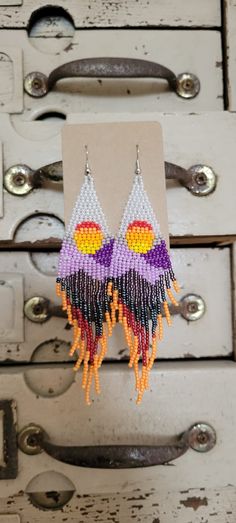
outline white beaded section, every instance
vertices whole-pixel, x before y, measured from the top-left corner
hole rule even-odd
[[[86,221],[94,221],[100,225],[105,237],[110,236],[110,234],[104,213],[98,199],[94,185],[94,181],[92,176],[89,174],[86,175],[79,194],[74,207],[70,221],[66,229],[65,235],[65,239],[73,238],[74,231],[77,224]]]
[[[157,239],[161,237],[160,227],[158,223],[147,194],[144,187],[143,180],[142,176],[136,174],[133,184],[123,216],[120,227],[118,235],[119,238],[125,237],[126,231],[129,224],[136,220],[144,220],[148,222],[152,225],[155,235]]]

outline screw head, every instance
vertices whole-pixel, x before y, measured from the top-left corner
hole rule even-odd
[[[25,316],[31,321],[37,323],[42,323],[48,320],[50,316],[49,311],[49,302],[46,298],[38,296],[34,296],[25,302],[24,309]]]
[[[43,429],[39,426],[33,423],[31,423],[20,431],[18,435],[18,445],[22,452],[23,452],[28,455],[35,455],[41,453],[43,449],[41,447],[40,442],[40,438],[44,433]]]
[[[216,433],[214,429],[209,425],[205,423],[201,422],[197,423],[190,428],[188,432],[188,438],[190,447],[194,450],[201,452],[207,452],[211,450],[215,446],[216,442]]]
[[[9,168],[4,175],[4,186],[7,191],[12,194],[18,196],[23,196],[27,194],[32,191],[33,187],[33,171],[27,165],[19,164]]]
[[[48,87],[47,76],[42,73],[38,72],[33,72],[28,74],[25,78],[24,83],[24,88],[25,90],[30,96],[38,98],[38,97],[42,97],[46,95],[48,91]]]
[[[215,173],[212,168],[206,165],[199,164],[192,166],[189,170],[192,174],[192,183],[188,188],[191,192],[193,194],[197,196],[206,196],[214,191],[216,187],[217,181],[217,177]]]
[[[181,307],[180,312],[181,310],[181,314],[186,320],[190,321],[194,321],[198,320],[204,315],[206,308],[205,303],[201,296],[200,296],[193,294],[188,294],[181,299],[180,303]]]
[[[176,91],[179,96],[186,99],[190,99],[196,97],[198,94],[200,90],[200,82],[198,78],[194,74],[190,73],[182,73],[177,76],[177,84]]]

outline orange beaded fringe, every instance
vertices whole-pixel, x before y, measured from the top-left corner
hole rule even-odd
[[[150,344],[149,340],[144,348],[140,342],[140,330],[137,334],[137,327],[131,313],[126,306],[122,303],[117,288],[112,291],[110,286],[109,290],[109,294],[112,298],[111,305],[111,318],[112,328],[115,324],[116,313],[118,316],[118,321],[123,327],[126,341],[129,351],[129,361],[128,366],[134,370],[135,380],[135,388],[138,393],[136,404],[140,404],[145,390],[149,389],[149,374],[156,358],[158,341],[163,340],[163,316],[161,312],[157,315],[156,325]],[[163,301],[162,305],[165,318],[168,326],[172,325],[171,317],[167,301]],[[177,307],[179,305],[169,288],[165,290],[172,304]],[[173,279],[172,283],[174,291],[178,293],[180,289],[177,281]],[[142,368],[139,370],[139,361],[141,364],[141,357],[142,359]],[[149,330],[147,333],[149,338]],[[143,354],[146,356],[142,358]]]
[[[74,371],[78,371],[83,363],[82,386],[85,392],[85,400],[87,405],[91,405],[90,393],[93,380],[95,387],[95,392],[100,395],[100,383],[98,371],[107,352],[107,337],[110,336],[118,318],[118,322],[123,326],[126,341],[129,351],[129,361],[128,366],[134,370],[135,380],[135,388],[138,393],[136,403],[140,405],[145,390],[149,389],[149,374],[156,358],[158,342],[163,339],[163,316],[161,312],[157,314],[155,330],[152,335],[151,345],[148,338],[147,344],[147,333],[149,339],[149,330],[146,334],[145,343],[145,347],[142,346],[143,332],[137,332],[132,314],[121,300],[118,289],[114,288],[113,283],[109,281],[107,287],[107,295],[110,300],[110,309],[105,313],[105,317],[107,329],[107,335],[104,327],[102,336],[96,340],[96,352],[91,363],[91,357],[89,332],[91,333],[91,327],[86,326],[84,320],[82,323],[72,316],[72,308],[67,299],[65,290],[62,290],[60,282],[56,284],[56,290],[57,296],[61,297],[63,310],[67,311],[69,324],[73,326],[73,341],[69,353],[72,357],[76,351],[78,358],[74,366]],[[169,308],[167,300],[162,303],[165,318],[168,326],[172,324]],[[173,305],[178,306],[178,302],[173,295],[169,287],[165,292]],[[176,280],[172,280],[172,286],[177,294],[180,289]],[[140,374],[139,364],[142,359],[142,366]]]
[[[73,309],[67,299],[65,290],[61,290],[61,284],[57,281],[56,288],[56,292],[57,296],[61,297],[62,303],[62,309],[67,312],[69,325],[73,326],[73,339],[69,354],[71,357],[76,353],[78,354],[78,358],[74,366],[74,371],[77,372],[83,364],[82,381],[82,387],[85,392],[85,400],[87,405],[91,405],[91,401],[90,396],[92,384],[94,381],[95,390],[96,394],[100,394],[100,388],[99,373],[98,371],[107,352],[107,335],[105,331],[105,323],[103,323],[103,334],[99,337],[94,337],[91,325],[83,319],[73,318],[72,309]],[[111,321],[109,313],[106,313],[107,322],[108,336],[111,335]],[[93,344],[93,352],[91,352],[91,344]],[[94,355],[91,357],[91,353]]]

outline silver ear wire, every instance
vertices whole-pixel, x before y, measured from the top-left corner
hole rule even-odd
[[[91,174],[91,170],[89,164],[88,151],[88,147],[89,146],[85,145],[86,158],[85,167],[85,175],[87,176]]]
[[[137,143],[136,148],[136,166],[135,171],[136,175],[140,175],[141,174],[141,170],[139,156],[139,146]]]

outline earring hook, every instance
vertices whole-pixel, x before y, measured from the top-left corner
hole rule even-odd
[[[136,175],[140,175],[141,173],[140,161],[139,156],[139,146],[137,143],[136,148],[136,167],[135,171]]]
[[[91,170],[89,164],[88,146],[86,144],[85,146],[86,159],[85,168],[85,175],[87,176],[91,174]]]

